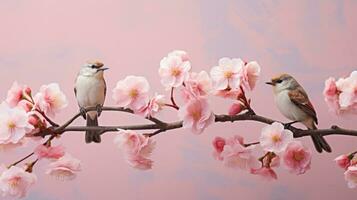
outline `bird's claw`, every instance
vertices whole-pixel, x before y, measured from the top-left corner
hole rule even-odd
[[[97,116],[99,117],[100,116],[102,112],[102,108],[103,106],[99,104],[96,105]]]
[[[292,121],[294,122],[284,123],[283,122],[284,128],[285,129],[289,129],[290,128],[292,124],[299,122],[297,121]]]
[[[85,120],[86,120],[86,112],[85,108],[81,107],[80,108],[80,113]]]

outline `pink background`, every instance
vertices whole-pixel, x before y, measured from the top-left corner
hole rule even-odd
[[[14,80],[30,85],[36,92],[41,84],[58,82],[71,103],[55,120],[61,123],[78,111],[73,92],[73,83],[80,66],[88,59],[101,59],[110,69],[106,74],[108,89],[106,105],[112,105],[111,91],[117,81],[128,75],[141,75],[147,77],[153,92],[164,92],[157,73],[160,59],[170,51],[176,49],[186,50],[191,58],[194,71],[208,70],[217,63],[219,58],[226,56],[258,61],[262,67],[262,75],[256,89],[250,95],[253,99],[253,106],[257,113],[281,120],[285,120],[273,105],[270,87],[264,84],[271,76],[283,72],[291,73],[303,84],[316,108],[322,129],[336,124],[357,130],[356,117],[339,118],[328,112],[321,93],[324,86],[324,80],[330,76],[338,77],[347,75],[356,68],[357,42],[357,1],[285,1],[281,0],[245,1],[194,1],[188,0],[172,1],[162,0],[158,1],[70,0],[1,0],[0,5],[0,59],[1,79],[0,94],[4,96]],[[40,162],[34,171],[40,179],[27,198],[33,200],[116,199],[203,199],[207,200],[222,199],[356,199],[356,190],[348,189],[343,177],[343,171],[334,164],[333,159],[340,154],[357,150],[356,138],[345,136],[331,136],[327,138],[334,150],[331,154],[314,154],[311,170],[302,176],[291,175],[282,168],[278,170],[279,181],[266,182],[245,172],[228,169],[211,157],[211,140],[218,135],[225,137],[238,133],[250,141],[256,140],[263,125],[250,122],[211,125],[200,137],[183,130],[174,130],[156,136],[157,146],[153,155],[155,162],[154,168],[149,171],[134,170],[126,164],[121,153],[113,144],[114,133],[104,134],[102,145],[85,145],[83,133],[67,133],[57,142],[64,144],[68,152],[82,160],[84,169],[73,182],[59,182],[43,174],[48,163]],[[146,121],[134,116],[120,113],[104,113],[99,122],[104,125],[142,123]],[[32,145],[25,148],[1,154],[0,163],[9,163],[31,151]],[[217,98],[211,98],[215,113],[226,113],[230,102]],[[169,109],[159,116],[164,119],[177,120],[175,112]],[[310,138],[302,138],[303,142],[312,148]],[[78,119],[75,124],[82,125],[85,121]]]

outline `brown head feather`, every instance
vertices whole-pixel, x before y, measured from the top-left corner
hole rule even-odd
[[[95,67],[96,68],[100,68],[104,66],[105,65],[101,62],[96,60],[94,61],[88,61],[87,63]]]
[[[286,78],[291,78],[293,77],[288,74],[284,73],[279,75],[278,75],[272,78],[271,81],[273,83],[275,83],[279,80],[288,79]]]

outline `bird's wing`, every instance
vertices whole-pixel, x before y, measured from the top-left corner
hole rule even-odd
[[[104,83],[104,99],[106,96],[107,88],[105,79],[103,79]]]
[[[75,82],[74,85],[75,85],[74,88],[75,97],[77,97],[77,93],[76,84],[78,77],[79,73],[77,76],[77,77],[74,82]]]
[[[318,123],[318,121],[316,111],[315,111],[313,106],[309,100],[307,95],[305,91],[302,89],[294,89],[296,90],[291,90],[288,94],[291,101],[292,102],[301,109],[307,114],[313,118],[316,123],[317,125]]]

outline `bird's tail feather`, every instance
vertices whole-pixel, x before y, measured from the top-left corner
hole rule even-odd
[[[101,138],[99,132],[97,131],[86,131],[85,138],[85,142],[87,143],[96,142],[94,143],[99,143],[101,142]],[[96,115],[94,119],[92,119],[88,114],[86,118],[87,120],[87,125],[88,127],[93,126],[98,126],[98,119]]]
[[[314,134],[315,135],[311,135],[315,148],[320,154],[323,150],[330,153],[331,151],[332,153],[332,150],[330,146],[324,138],[320,135]],[[314,124],[313,129],[317,129],[317,128]]]

